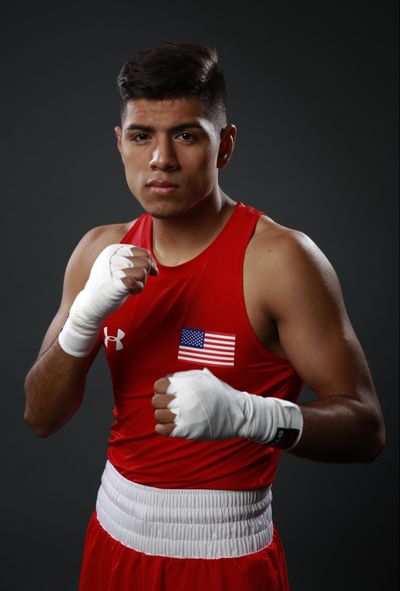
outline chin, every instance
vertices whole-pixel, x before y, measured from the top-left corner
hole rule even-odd
[[[146,200],[139,201],[144,210],[153,217],[157,219],[171,219],[180,215],[184,212],[179,204],[170,200],[165,200],[163,201],[159,200],[151,202],[151,201],[146,199]]]
[[[153,217],[157,219],[172,219],[185,214],[190,208],[182,199],[177,196],[165,197],[150,197],[146,196],[141,198],[136,197],[138,201],[144,210]]]
[[[162,208],[154,208],[156,209],[146,211],[154,218],[157,219],[171,219],[176,218],[178,214],[174,212],[166,211]]]

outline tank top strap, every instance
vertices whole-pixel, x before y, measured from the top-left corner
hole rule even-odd
[[[240,201],[220,234],[217,246],[223,252],[229,252],[230,255],[244,254],[251,237],[253,234],[257,223],[262,213],[251,206],[247,206]]]
[[[152,237],[152,222],[151,217],[148,213],[144,213],[134,222],[132,226],[119,242],[125,244],[131,244],[136,245],[149,250],[151,249]]]

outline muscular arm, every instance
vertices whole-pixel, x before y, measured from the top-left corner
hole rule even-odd
[[[302,234],[291,232],[283,236],[270,246],[270,255],[264,267],[264,294],[263,305],[266,312],[276,320],[280,344],[291,363],[304,381],[318,395],[318,400],[301,405],[304,422],[302,438],[292,453],[315,460],[344,462],[359,461],[370,461],[378,455],[384,445],[384,429],[382,416],[372,380],[364,355],[346,312],[340,286],[333,268],[315,244]]]
[[[245,268],[245,286],[251,305],[251,322],[258,336],[273,351],[288,358],[302,379],[317,394],[317,401],[298,407],[275,398],[263,398],[236,390],[216,378],[201,371],[178,372],[173,375],[173,384],[167,376],[156,381],[153,405],[155,409],[156,431],[159,435],[206,439],[216,439],[240,436],[266,444],[274,444],[280,430],[301,434],[301,438],[291,450],[294,454],[311,459],[329,462],[367,462],[373,460],[384,447],[384,424],[370,373],[362,350],[347,315],[339,283],[333,268],[318,248],[306,236],[264,220],[249,246]]]
[[[104,248],[113,242],[117,243],[126,231],[126,225],[113,225],[93,229],[84,236],[73,253],[66,269],[61,305],[46,334],[37,360],[27,375],[25,383],[26,397],[25,420],[37,435],[44,437],[58,430],[75,412],[82,401],[87,373],[99,349],[99,342],[86,357],[76,357],[65,352],[59,345],[58,336],[67,319],[70,308],[77,295],[84,287],[89,275],[91,267],[97,256]]]
[[[83,288],[88,277],[92,263],[103,246],[102,234],[101,229],[94,229],[84,236],[74,251],[66,268],[61,305],[45,336],[36,361],[28,373],[25,381],[26,401],[24,418],[37,435],[44,437],[58,430],[77,410],[82,400],[87,372],[98,350],[98,346],[89,357],[80,359],[67,354],[63,351],[58,343],[58,336],[65,322],[72,304],[76,296]]]

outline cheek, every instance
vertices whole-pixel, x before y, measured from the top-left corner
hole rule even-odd
[[[125,175],[128,182],[129,186],[136,185],[140,184],[144,169],[148,168],[143,164],[143,163],[141,158],[129,156],[124,160]]]
[[[194,180],[196,180],[196,184],[206,181],[210,179],[214,179],[217,171],[216,164],[216,156],[212,150],[196,154],[196,155],[187,162],[186,170],[190,173],[190,177]],[[182,161],[182,167],[185,171],[185,163]]]

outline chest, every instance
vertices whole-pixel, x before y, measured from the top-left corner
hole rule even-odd
[[[271,358],[270,353],[280,352],[277,343],[276,330],[272,319],[266,319],[261,306],[261,296],[251,260],[245,258],[244,264],[221,267],[220,260],[209,259],[187,273],[178,273],[173,269],[165,269],[156,277],[150,277],[143,292],[129,298],[121,308],[108,317],[103,327],[104,343],[114,380],[120,390],[153,374],[160,376],[173,372],[208,366],[221,378],[233,384],[239,379],[238,386],[248,373],[262,375],[275,367],[277,360]]]

